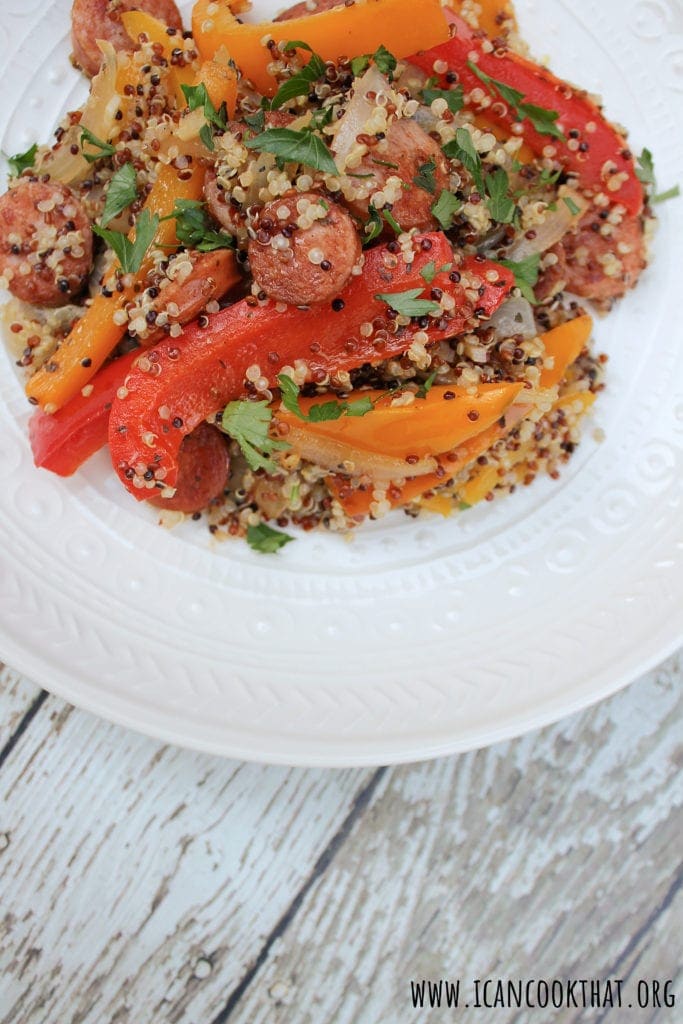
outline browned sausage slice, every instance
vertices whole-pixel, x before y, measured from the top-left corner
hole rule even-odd
[[[229,469],[229,455],[227,443],[223,435],[215,428],[206,423],[202,423],[182,441],[179,453],[179,471],[177,484],[174,496],[170,498],[159,497],[150,499],[150,503],[158,508],[189,513],[200,511],[206,507],[212,499],[221,494],[227,484]]]
[[[309,305],[332,301],[348,280],[361,252],[361,241],[351,218],[342,207],[314,192],[306,192],[275,199],[262,208],[256,225],[257,237],[249,242],[249,259],[254,280],[268,295],[277,300],[296,305]]]
[[[401,119],[393,123],[387,133],[387,147],[370,151],[353,171],[355,175],[372,174],[372,179],[357,179],[362,196],[346,203],[359,218],[367,219],[371,195],[382,189],[391,177],[399,178],[403,184],[397,187],[397,197],[392,203],[392,215],[401,227],[406,231],[412,228],[429,229],[437,224],[431,212],[431,206],[438,198],[442,190],[449,188],[449,177],[447,163],[438,143],[427,134],[413,119]],[[413,180],[424,165],[433,165],[434,191],[430,192]]]
[[[302,0],[302,1],[286,9],[273,20],[280,22],[308,16],[324,12],[335,7],[344,6],[344,0]]]
[[[204,196],[209,211],[215,220],[226,230],[232,234],[236,233],[245,217],[240,215],[239,206],[232,204],[228,193],[218,185],[216,173],[212,168],[206,171],[204,186]]]
[[[0,271],[13,295],[22,300],[36,305],[52,307],[63,305],[83,290],[91,270],[93,241],[89,219],[80,201],[68,187],[57,183],[22,177],[17,185],[0,198]]]
[[[74,63],[92,78],[98,71],[103,57],[97,45],[98,38],[109,41],[116,50],[132,52],[136,47],[126,32],[120,18],[120,13],[137,10],[150,14],[170,27],[182,30],[182,19],[174,0],[74,0],[72,8],[72,42]]]
[[[613,227],[592,210],[582,218],[576,231],[569,233],[548,252],[557,258],[542,274],[535,289],[537,300],[545,301],[555,295],[560,288],[603,305],[608,306],[635,285],[646,264],[643,225],[639,218],[628,218]]]
[[[177,323],[184,325],[195,319],[205,308],[208,302],[222,298],[230,288],[236,284],[240,276],[237,270],[234,253],[226,248],[211,252],[186,254],[192,262],[192,268],[189,274],[180,281],[174,281],[161,291],[152,308],[158,317],[161,312],[166,314],[165,322],[169,324]],[[143,336],[143,344],[148,345],[153,344],[164,335],[165,331],[161,328]]]

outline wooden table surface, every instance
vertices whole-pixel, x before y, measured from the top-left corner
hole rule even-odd
[[[6,668],[0,674],[0,1021],[4,1024],[317,1024],[394,1024],[461,1019],[484,1022],[674,1022],[683,1020],[681,852],[682,672],[680,655],[604,703],[548,728],[478,752],[405,767],[349,770],[288,769],[237,763],[164,746],[72,708]],[[621,978],[632,996],[638,979],[672,981],[675,1008],[429,1011],[412,1009],[410,981],[500,978]]]

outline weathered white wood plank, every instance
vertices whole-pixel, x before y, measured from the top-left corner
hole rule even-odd
[[[0,818],[12,841],[0,854],[0,1019],[4,1024],[142,1022],[205,1022],[218,1013],[307,876],[317,857],[344,820],[359,788],[374,774],[369,771],[303,771],[244,765],[170,748],[97,720],[51,697],[0,773]]]
[[[0,752],[4,748],[23,718],[41,692],[40,688],[15,671],[0,663]]]
[[[598,707],[538,733],[475,754],[393,770],[384,777],[367,812],[327,872],[315,886],[230,1019],[230,1024],[371,1024],[453,1019],[453,1010],[415,1011],[410,1000],[410,979],[461,978],[464,986],[476,977],[546,978],[561,977],[676,978],[680,969],[683,911],[680,869],[682,724],[681,665],[675,658],[662,669]],[[482,1020],[567,1024],[597,1019],[576,1009],[536,1016],[515,1010],[479,1010]],[[674,1021],[671,1012],[636,1010],[633,1016],[604,1016],[605,1021]],[[683,1000],[679,973],[678,998]]]

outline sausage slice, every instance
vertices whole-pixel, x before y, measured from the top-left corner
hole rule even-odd
[[[92,265],[93,238],[89,220],[82,203],[68,187],[54,182],[45,182],[23,177],[16,186],[0,197],[0,274],[6,279],[9,290],[19,299],[40,306],[55,307],[66,304],[85,287]]]
[[[332,301],[344,286],[361,254],[361,242],[351,217],[342,207],[314,192],[305,192],[276,199],[266,204],[259,213],[256,229],[256,238],[250,240],[248,250],[251,269],[255,282],[273,299],[296,305],[309,305]]]
[[[229,455],[227,443],[223,435],[215,428],[206,423],[202,423],[183,440],[179,452],[179,472],[174,496],[166,499],[161,497],[150,499],[150,504],[161,509],[190,513],[200,511],[206,507],[212,499],[221,494],[227,484],[229,469]]]
[[[133,52],[135,46],[125,30],[120,18],[120,13],[135,10],[147,13],[163,22],[169,27],[182,30],[182,19],[174,0],[74,0],[71,13],[73,57],[74,63],[91,77],[98,73],[102,60],[102,54],[97,45],[98,38],[110,42],[117,51]]]

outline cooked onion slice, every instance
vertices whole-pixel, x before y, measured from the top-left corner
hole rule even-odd
[[[519,262],[535,254],[544,253],[556,244],[570,231],[575,227],[588,208],[588,203],[580,194],[565,186],[561,186],[558,192],[558,198],[555,210],[549,210],[543,223],[535,229],[535,237],[529,239],[523,236],[510,247],[505,254],[505,258]],[[572,212],[573,207],[577,212]]]

